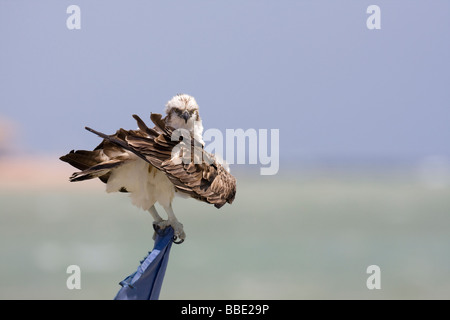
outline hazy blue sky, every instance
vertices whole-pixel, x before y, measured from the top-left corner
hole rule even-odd
[[[304,159],[335,158],[400,158],[413,159],[431,155],[450,156],[450,1],[164,1],[10,1],[0,0],[0,114],[18,123],[22,132],[19,140],[33,152],[64,152],[73,148],[86,149],[96,145],[100,140],[83,129],[86,125],[111,134],[119,127],[136,128],[130,114],[137,113],[147,120],[150,112],[162,112],[165,103],[176,93],[183,92],[196,96],[205,128],[253,128],[280,129],[280,150],[282,158]],[[81,30],[68,30],[66,9],[71,3],[81,7]],[[372,3],[381,7],[381,30],[367,30],[367,8]]]

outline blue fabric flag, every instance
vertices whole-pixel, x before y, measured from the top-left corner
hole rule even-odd
[[[172,227],[168,227],[157,231],[154,247],[153,249],[140,264],[136,272],[132,274],[119,283],[122,287],[116,295],[115,300],[158,300],[161,288],[168,262],[169,255],[173,240],[174,232]]]

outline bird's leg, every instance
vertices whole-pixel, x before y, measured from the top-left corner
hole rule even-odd
[[[163,228],[164,228],[170,225],[174,230],[174,235],[180,239],[183,242],[186,236],[183,229],[183,225],[178,221],[173,211],[171,204],[167,205],[169,206],[164,206],[164,208],[168,216],[168,220],[162,221],[157,225]]]
[[[154,220],[153,223],[155,229],[156,225],[158,228],[162,221],[164,220],[162,218],[158,213],[154,205],[152,205],[148,210],[152,216]],[[153,235],[153,240],[157,239],[156,238],[156,228],[155,231]]]
[[[156,210],[155,206],[153,204],[148,210],[152,216],[154,220],[154,224],[155,222],[156,224],[161,222],[162,221],[163,221],[162,217],[160,216]]]

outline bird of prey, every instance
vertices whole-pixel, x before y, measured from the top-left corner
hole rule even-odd
[[[228,165],[204,150],[204,143],[202,138],[203,128],[198,105],[193,97],[185,94],[178,94],[168,101],[165,109],[166,115],[163,119],[161,114],[152,113],[150,117],[155,126],[150,129],[137,115],[133,115],[138,125],[138,130],[125,130],[121,128],[114,135],[107,135],[86,127],[87,130],[104,139],[93,151],[80,150],[72,151],[59,158],[80,170],[70,177],[70,181],[80,181],[97,178],[106,183],[106,192],[128,192],[134,205],[150,212],[154,220],[154,227],[163,229],[172,225],[176,237],[181,243],[185,238],[183,226],[177,219],[172,208],[172,201],[175,195],[190,197],[212,204],[219,209],[226,203],[233,203],[236,191],[236,180],[229,172]],[[164,220],[158,213],[155,207],[157,201],[167,213],[168,219]],[[187,132],[187,136],[179,133],[179,131]]]

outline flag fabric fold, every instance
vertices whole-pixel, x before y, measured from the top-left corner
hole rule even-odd
[[[168,227],[162,230],[157,230],[155,242],[153,250],[149,252],[147,256],[143,259],[137,269],[137,271],[125,278],[120,284],[122,287],[116,295],[115,300],[158,300],[168,262],[170,250],[173,242],[174,232],[172,227]]]

